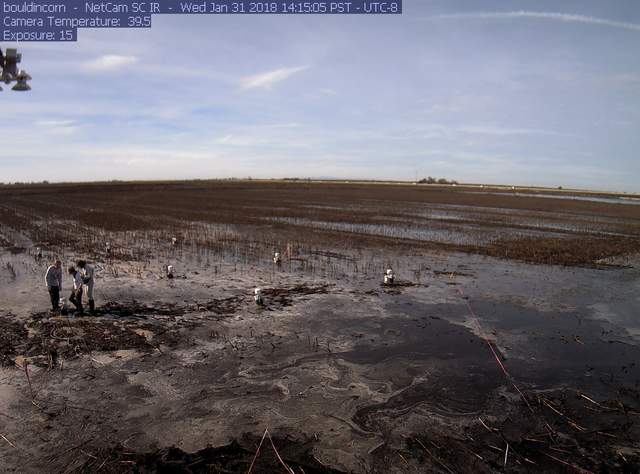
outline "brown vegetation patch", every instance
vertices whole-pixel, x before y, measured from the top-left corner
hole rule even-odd
[[[486,250],[489,255],[504,258],[515,259],[533,263],[573,266],[580,265],[590,265],[597,264],[599,260],[614,256],[626,255],[640,252],[640,239],[617,237],[612,238],[524,238],[513,240],[503,240],[496,243]]]
[[[13,366],[15,357],[18,355],[27,339],[27,331],[22,323],[14,320],[14,316],[10,314],[0,315],[0,366]]]
[[[35,334],[29,338],[23,355],[34,358],[41,356],[52,357],[55,361],[58,357],[71,358],[97,351],[113,351],[127,349],[136,349],[147,352],[157,348],[136,330],[139,326],[121,324],[112,320],[81,318],[75,319],[53,318],[33,321],[27,325]]]

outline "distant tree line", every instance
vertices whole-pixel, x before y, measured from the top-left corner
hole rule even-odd
[[[457,181],[453,180],[450,181],[444,178],[439,178],[439,179],[429,176],[418,181],[419,184],[440,184],[444,185],[449,184],[453,184],[457,185],[458,183]]]
[[[12,183],[13,182],[0,182],[0,186],[16,186],[33,185],[37,185],[39,184],[46,185],[50,184],[48,180],[44,180],[42,181],[37,181],[39,182],[34,181],[26,182],[17,181]]]

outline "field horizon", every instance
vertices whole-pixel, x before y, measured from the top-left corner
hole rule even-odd
[[[228,178],[197,178],[175,179],[121,179],[99,180],[40,181],[28,182],[19,181],[11,182],[0,182],[0,187],[14,187],[70,185],[146,184],[199,183],[231,182],[240,183],[248,182],[281,183],[290,183],[343,184],[421,186],[432,188],[457,188],[461,190],[467,189],[504,192],[525,191],[553,194],[567,194],[620,197],[632,199],[640,199],[640,191],[627,191],[559,186],[555,187],[538,185],[528,185],[464,182],[451,180],[447,183],[422,183],[418,180],[390,180],[335,178],[293,177],[271,178],[232,177]]]

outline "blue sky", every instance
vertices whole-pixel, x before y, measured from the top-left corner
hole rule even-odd
[[[405,0],[403,16],[156,16],[151,30],[80,30],[78,43],[22,44],[23,66],[33,77],[31,93],[0,92],[0,105],[5,121],[0,131],[0,181],[217,178],[236,177],[330,177],[410,180],[429,175],[472,182],[575,187],[640,192],[640,3],[636,0],[595,1],[493,0]]]

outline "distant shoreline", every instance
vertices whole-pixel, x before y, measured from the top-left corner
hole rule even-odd
[[[32,182],[0,183],[0,188],[20,188],[77,185],[81,186],[106,185],[133,185],[137,184],[152,185],[164,184],[171,185],[186,183],[248,183],[317,184],[398,186],[418,186],[430,189],[449,189],[461,192],[473,192],[511,194],[527,196],[528,194],[563,197],[570,196],[581,196],[615,198],[634,201],[640,200],[640,193],[612,191],[562,187],[526,186],[495,184],[470,183],[440,184],[436,183],[430,184],[413,181],[389,180],[330,179],[308,178],[213,178],[211,179],[156,180],[123,180],[89,181]]]

